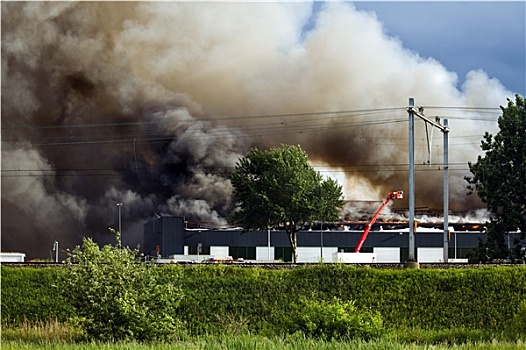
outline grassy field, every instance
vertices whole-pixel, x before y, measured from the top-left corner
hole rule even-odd
[[[359,340],[341,341],[330,341],[308,338],[298,334],[290,336],[270,338],[246,334],[193,337],[180,336],[177,340],[160,343],[154,342],[144,343],[130,342],[108,343],[89,342],[83,341],[81,332],[73,328],[65,326],[57,322],[39,323],[31,323],[27,322],[17,327],[3,326],[1,336],[1,350],[27,350],[46,349],[69,350],[94,350],[98,349],[121,350],[144,350],[148,349],[165,350],[191,349],[200,350],[299,350],[318,350],[326,349],[339,350],[343,349],[372,350],[398,350],[448,349],[501,350],[526,349],[526,343],[521,340],[516,341],[488,339],[484,335],[467,332],[435,332],[425,331],[401,333],[397,335],[391,334],[376,340],[367,342]]]
[[[159,278],[158,287],[175,280],[180,282],[184,297],[174,314],[182,322],[164,332],[141,337],[141,330],[158,327],[148,316],[145,323],[118,323],[130,332],[119,338],[132,340],[113,343],[94,342],[94,339],[113,339],[119,331],[100,338],[102,328],[78,328],[66,322],[81,320],[67,299],[59,297],[53,284],[64,270],[56,269],[10,269],[2,267],[2,309],[1,349],[131,349],[211,349],[386,349],[526,349],[526,270],[522,268],[498,268],[438,271],[430,270],[387,271],[339,266],[315,266],[287,271],[272,271],[222,266],[201,266],[185,269],[169,266],[154,270]],[[95,318],[103,327],[111,320],[137,320],[136,314],[128,318],[121,316],[129,314],[114,313],[121,317],[108,316]],[[363,321],[367,315],[381,315],[381,324]],[[111,304],[105,303],[89,315],[99,316],[98,311]],[[365,332],[367,325],[373,332]],[[149,339],[141,343],[135,339]]]
[[[70,343],[43,341],[39,342],[11,341],[2,341],[2,349],[11,350],[55,349],[60,350],[95,350],[99,349],[118,350],[144,350],[148,349],[165,350],[199,350],[271,350],[341,350],[345,349],[370,350],[395,350],[452,349],[465,350],[469,349],[478,350],[501,350],[526,349],[526,344],[520,343],[490,342],[457,344],[459,345],[401,343],[395,340],[385,339],[369,342],[354,341],[346,342],[330,342],[318,340],[300,339],[289,340],[285,339],[271,339],[254,336],[229,336],[225,337],[211,337],[167,343],[159,343],[141,344],[128,342],[124,343]]]

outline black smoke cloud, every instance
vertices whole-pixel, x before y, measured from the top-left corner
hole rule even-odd
[[[357,12],[351,4],[328,3],[313,17],[311,3],[252,3],[2,2],[2,251],[25,251],[29,257],[47,257],[54,240],[59,240],[63,247],[71,247],[88,235],[102,240],[108,237],[108,226],[116,227],[118,202],[127,221],[138,225],[155,213],[169,213],[221,225],[227,224],[225,218],[234,208],[228,173],[251,146],[269,147],[285,143],[301,144],[314,162],[337,168],[344,165],[348,175],[342,179],[347,199],[381,199],[389,189],[406,189],[407,173],[386,166],[380,171],[361,172],[364,165],[407,163],[407,123],[389,123],[407,115],[403,107],[384,114],[347,115],[333,114],[305,115],[300,112],[370,110],[388,106],[404,106],[409,96],[428,105],[467,106],[498,106],[511,94],[482,71],[471,71],[460,91],[455,87],[456,76],[432,59],[425,59],[403,48],[399,41],[387,36],[373,14]],[[440,171],[417,177],[417,196],[423,205],[437,207],[441,202]],[[466,198],[462,175],[457,173],[451,184],[453,207],[473,207],[478,203]],[[452,124],[452,135],[466,135],[487,128],[468,119]],[[452,150],[452,162],[468,162],[478,150],[475,145]],[[308,33],[303,32],[310,20],[314,22]],[[425,156],[417,149],[419,160]]]

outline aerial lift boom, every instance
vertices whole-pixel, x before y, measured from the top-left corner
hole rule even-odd
[[[365,241],[372,226],[377,219],[380,213],[384,208],[384,207],[388,205],[391,200],[396,199],[402,199],[403,197],[403,191],[392,191],[394,192],[389,192],[389,193],[386,199],[374,215],[368,224],[367,224],[358,244],[355,249],[354,253],[359,253]]]

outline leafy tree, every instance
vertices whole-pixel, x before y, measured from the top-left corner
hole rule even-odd
[[[76,247],[66,262],[68,269],[59,284],[59,292],[70,301],[76,311],[72,320],[80,325],[90,339],[106,341],[127,340],[150,340],[168,338],[179,328],[180,322],[174,317],[181,298],[180,288],[172,283],[160,283],[160,274],[152,266],[140,262],[137,249],[133,250],[122,247],[119,233],[117,233],[117,246],[107,245],[101,248],[90,238],[85,238],[81,246]]]
[[[307,155],[299,146],[281,145],[281,147],[263,151],[255,148],[237,162],[236,167],[230,178],[234,189],[234,195],[241,209],[233,214],[232,221],[246,230],[263,230],[284,224],[291,245],[293,262],[297,262],[297,232],[303,228],[305,224],[317,220],[325,220],[329,221],[337,219],[339,214],[339,209],[343,204],[341,186],[331,179],[325,179],[309,164]]]
[[[479,246],[479,250],[485,251],[487,255],[493,259],[506,258],[510,253],[504,246],[504,238],[507,233],[519,229],[521,233],[515,242],[518,248],[516,254],[521,254],[520,250],[526,234],[526,143],[524,139],[526,132],[526,111],[524,99],[517,95],[515,103],[509,99],[507,107],[501,107],[503,115],[499,117],[498,123],[500,130],[495,136],[486,132],[481,143],[481,149],[485,152],[485,156],[479,156],[475,164],[469,163],[469,168],[473,176],[465,178],[468,183],[468,194],[477,193],[488,209],[494,216],[486,228],[488,232],[488,241]]]

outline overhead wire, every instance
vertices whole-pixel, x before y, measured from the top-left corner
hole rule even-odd
[[[205,121],[213,122],[215,121],[267,119],[268,118],[283,118],[313,116],[327,116],[331,115],[340,116],[352,116],[381,113],[404,110],[408,107],[386,107],[384,108],[363,109],[349,110],[321,111],[317,112],[305,112],[272,114],[250,115],[228,116],[208,116],[193,118],[185,120],[179,120],[180,123],[188,122]],[[54,129],[77,128],[96,128],[101,127],[106,128],[111,127],[134,126],[154,125],[163,123],[167,120],[160,118],[156,120],[130,121],[84,124],[52,125],[18,125],[2,126],[0,130],[21,129]],[[464,112],[483,113],[494,113],[501,110],[500,108],[482,107],[438,106],[421,106],[425,109],[455,110]],[[476,120],[479,118],[467,117],[447,117],[454,118]]]
[[[303,116],[341,115],[345,115],[349,116],[372,113],[385,112],[405,109],[405,107],[385,107],[387,108],[365,109],[332,111],[308,112],[289,113],[275,114],[248,115],[238,116],[209,116],[192,118],[185,120],[181,120],[178,122],[186,122],[209,121],[211,122],[216,121],[239,120],[271,118],[285,118]],[[25,125],[19,125],[5,126],[1,127],[2,130],[17,129],[22,129],[26,128],[31,129],[76,128],[89,128],[102,127],[123,126],[146,125],[160,124],[165,122],[167,119],[158,118],[157,120],[139,121],[129,121],[104,123],[82,124],[56,125],[43,125],[39,126]]]
[[[282,123],[271,125],[262,125],[223,127],[215,128],[205,131],[201,129],[194,130],[190,128],[183,131],[186,137],[205,138],[218,138],[234,136],[240,138],[270,136],[288,134],[301,134],[332,130],[335,130],[335,125],[330,124],[321,126],[317,125],[303,125],[299,127],[292,124],[299,121],[295,121],[292,123]],[[2,141],[6,146],[3,148],[23,148],[28,147],[22,143],[7,145],[10,142],[22,142],[27,141],[31,142],[31,146],[58,146],[115,143],[126,143],[135,140],[139,142],[169,141],[181,136],[168,132],[163,134],[157,133],[143,133],[138,134],[84,135],[58,136],[41,139],[28,139],[24,140],[10,139],[3,139]],[[402,123],[406,121],[405,119],[381,119],[381,120],[340,123],[337,124],[337,130],[351,128]],[[482,139],[483,135],[451,135],[449,139],[462,138],[475,138]],[[406,137],[391,137],[391,139],[406,139]]]
[[[307,120],[297,120],[250,125],[217,126],[211,129],[192,129],[191,126],[184,130],[185,137],[191,136],[198,138],[219,138],[227,136],[244,137],[260,137],[294,133],[298,134],[330,130],[334,130],[334,125],[329,121],[321,121],[318,119],[313,119]],[[106,140],[105,135],[91,134],[91,140],[77,140],[77,135],[63,136],[59,136],[59,140],[66,140],[55,142],[50,141],[38,142],[32,142],[32,146],[55,146],[76,145],[106,143],[117,143],[130,142],[136,140],[142,142],[170,140],[177,136],[167,132],[162,134],[156,133],[140,133],[147,137],[142,137],[127,133],[128,139],[124,135],[110,134]],[[338,129],[340,129],[404,122],[405,119],[388,119],[360,121],[351,121],[342,123],[338,123]],[[369,112],[358,115],[343,115],[339,117],[355,117],[380,113],[385,113],[385,111],[377,112]],[[6,148],[17,148],[24,147],[24,145],[11,145]],[[326,125],[320,125],[312,124],[312,122],[321,122]],[[13,139],[5,139],[4,137],[3,142],[16,141]],[[242,134],[231,135],[235,131],[244,133]],[[89,135],[83,135],[79,138],[89,138]],[[52,136],[46,140],[54,140]],[[195,124],[202,120],[195,120]]]
[[[122,176],[121,172],[127,169],[67,169],[45,170],[32,170],[16,169],[6,170],[2,169],[1,177],[44,177],[99,176]],[[372,169],[362,168],[347,170],[332,169],[328,170],[319,170],[317,166],[312,167],[322,173],[344,173],[348,174],[359,173],[374,173],[387,171],[392,172],[407,172],[409,169],[396,168],[392,168],[388,165],[367,165]],[[221,169],[193,170],[192,174],[209,174],[222,175],[230,173],[233,168],[219,167]],[[415,172],[435,172],[443,170],[443,167],[433,163],[433,169],[427,164],[417,165]],[[455,168],[450,166],[448,171],[469,171],[468,167]]]
[[[315,133],[320,131],[333,130],[336,121],[338,130],[349,128],[383,125],[406,122],[405,118],[394,117],[381,119],[367,120],[350,120],[342,123],[343,118],[355,118],[388,113],[405,110],[407,107],[391,107],[387,108],[335,111],[241,116],[211,117],[186,120],[157,120],[129,122],[116,122],[72,125],[16,126],[2,127],[2,132],[20,129],[66,129],[70,128],[74,130],[102,128],[159,126],[163,124],[175,122],[178,128],[184,128],[184,137],[205,138],[238,137],[260,137],[294,133],[299,134]],[[162,133],[142,131],[139,136],[135,133],[118,134],[113,131],[107,134],[99,133],[53,136],[31,140],[2,139],[4,146],[1,150],[8,149],[30,147],[108,144],[109,143],[145,143],[170,142],[182,135],[174,135],[175,130]],[[119,169],[86,169],[28,170],[14,169],[8,170],[2,169],[2,177],[19,176],[118,176]],[[407,171],[407,169],[392,169],[398,166],[407,166],[407,164],[357,165],[350,164],[345,167],[353,167],[343,172],[364,172],[389,171]],[[218,121],[255,121],[259,119],[282,119],[274,122],[265,122],[253,124],[240,124],[215,126],[211,129],[193,128],[193,124],[208,122],[212,124]],[[427,106],[426,109],[461,110],[465,112],[480,111],[488,113],[501,110],[497,108],[471,107],[447,107]],[[497,121],[494,118],[447,116],[451,119]],[[482,138],[482,135],[457,135],[449,138]],[[456,171],[464,171],[468,170],[462,162],[463,168],[454,168],[455,164],[450,164],[449,170]],[[399,143],[390,144],[375,143],[376,146],[399,146]],[[473,145],[476,143],[453,143],[449,146]],[[438,171],[434,169],[416,169],[416,171]],[[406,139],[406,137],[392,137],[392,139]],[[23,141],[31,142],[24,146]],[[425,145],[415,144],[417,148]],[[432,164],[440,168],[441,164]],[[21,174],[21,170],[29,173]],[[56,171],[65,173],[58,175]],[[23,143],[12,144],[16,141]],[[328,170],[334,172],[342,170]],[[363,136],[364,140],[370,139]],[[30,172],[41,172],[36,174]]]

